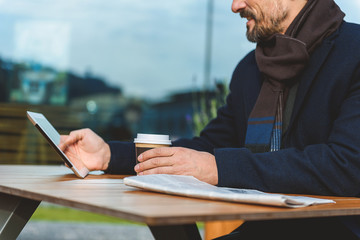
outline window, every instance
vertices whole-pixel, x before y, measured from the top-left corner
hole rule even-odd
[[[73,129],[87,127],[91,128],[106,140],[114,139],[132,141],[137,132],[158,133],[166,133],[173,137],[191,137],[194,133],[194,113],[201,104],[196,103],[204,88],[216,95],[216,83],[228,83],[234,68],[239,60],[255,46],[245,39],[245,21],[230,11],[231,1],[195,0],[170,1],[166,0],[151,1],[141,0],[106,1],[96,0],[0,0],[0,30],[2,34],[0,41],[0,142],[1,162],[20,163],[46,163],[59,161],[56,155],[49,157],[53,152],[26,119],[25,110],[42,111],[61,133],[67,133]],[[350,21],[359,21],[355,15],[360,7],[357,1],[343,1],[338,1],[347,13]],[[209,61],[205,68],[206,56]]]

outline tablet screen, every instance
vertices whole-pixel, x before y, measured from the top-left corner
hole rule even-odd
[[[60,142],[60,135],[47,119],[45,118],[44,114],[27,111],[27,115],[30,120],[33,124],[41,133],[47,140],[49,143],[54,149],[61,157],[63,160],[68,166],[68,167],[72,169],[77,176],[84,178],[88,173],[89,172],[82,162],[77,164],[80,166],[75,166],[59,148],[58,146]]]

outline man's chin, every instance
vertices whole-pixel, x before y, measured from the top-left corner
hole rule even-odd
[[[253,43],[257,43],[259,41],[258,37],[251,33],[252,32],[247,31],[246,35],[248,40],[249,41]]]

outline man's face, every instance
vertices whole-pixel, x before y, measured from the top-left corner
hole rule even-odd
[[[236,13],[240,13],[240,17],[248,19],[247,26],[247,37],[249,41],[254,42],[258,42],[267,38],[276,33],[283,33],[285,29],[284,28],[283,23],[288,15],[288,9],[284,5],[283,0],[233,0],[232,11]]]

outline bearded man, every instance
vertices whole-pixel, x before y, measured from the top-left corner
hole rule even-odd
[[[139,163],[135,165],[135,152],[133,143],[115,142],[106,143],[90,130],[77,130],[63,137],[61,148],[74,160],[82,159],[90,170],[103,170],[109,173],[136,173],[140,175],[151,174],[176,174],[191,175],[210,184],[221,186],[256,189],[268,192],[343,196],[360,196],[360,33],[360,26],[345,22],[343,13],[333,0],[233,0],[232,11],[247,19],[247,40],[257,43],[256,48],[240,61],[233,74],[226,104],[218,110],[217,117],[208,124],[199,136],[192,139],[180,139],[172,143],[174,147],[149,150],[138,157]],[[357,239],[360,234],[359,222],[356,217],[247,222],[234,232],[221,239],[260,239],[264,238],[289,239],[319,239],[323,238],[336,239]]]

